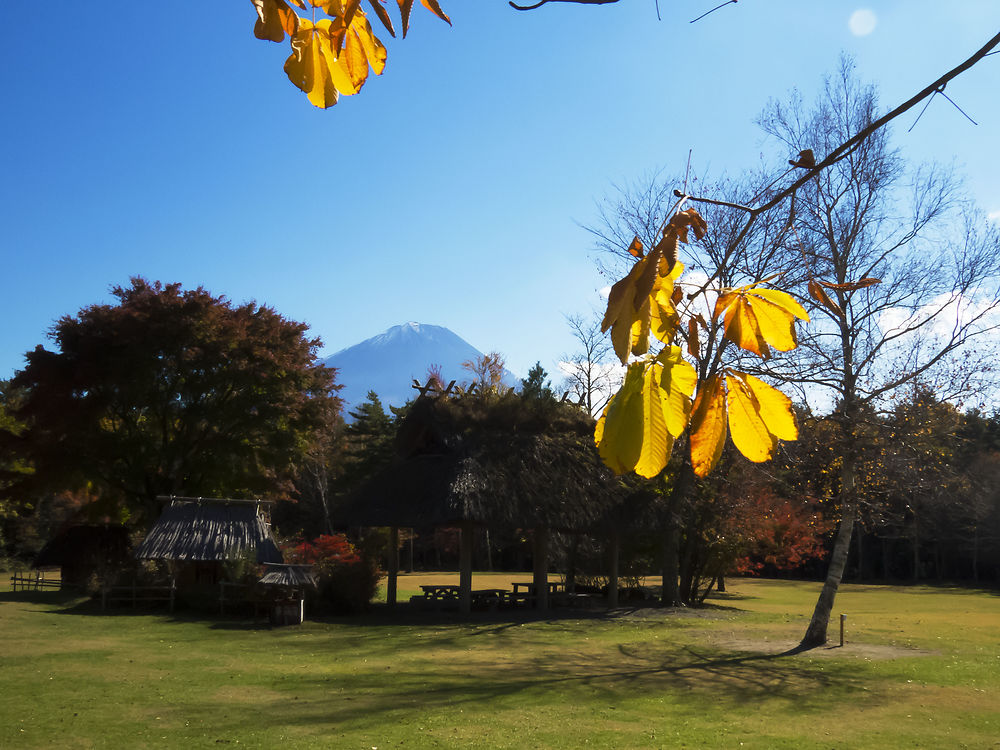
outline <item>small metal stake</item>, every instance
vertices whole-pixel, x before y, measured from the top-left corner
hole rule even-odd
[[[840,614],[840,647],[843,647],[845,642],[845,623],[847,618],[846,614]]]

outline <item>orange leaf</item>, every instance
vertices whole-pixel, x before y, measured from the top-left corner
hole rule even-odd
[[[429,10],[441,19],[451,25],[450,19],[444,12],[437,0],[421,0],[423,6]]]
[[[388,13],[382,4],[382,0],[368,0],[372,8],[373,9],[383,25],[393,38],[395,38],[395,33],[391,19]]]
[[[284,40],[286,34],[294,35],[298,27],[299,17],[287,4],[284,0],[252,0],[258,15],[254,28],[254,36],[259,39],[280,42]]]
[[[691,318],[688,323],[687,346],[688,353],[696,359],[700,357],[700,346],[698,328],[698,322],[695,318]]]
[[[839,305],[829,297],[817,281],[810,279],[807,286],[810,296],[826,308],[832,312],[838,317],[843,317],[843,312]]]
[[[841,284],[834,283],[817,280],[816,283],[829,289],[848,291],[852,291],[881,283],[881,279],[876,278],[866,277],[854,282],[849,282]]]
[[[690,441],[692,466],[696,476],[703,477],[708,475],[720,459],[727,435],[726,412],[726,403],[722,380],[719,376],[712,376],[698,392],[692,413]]]
[[[631,256],[642,259],[644,252],[643,245],[638,236],[635,236],[627,249]]]
[[[403,38],[405,39],[409,25],[409,20],[413,4],[413,0],[397,0],[400,12],[402,27]]]

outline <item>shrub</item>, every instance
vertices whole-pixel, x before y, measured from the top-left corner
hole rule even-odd
[[[343,534],[320,535],[313,541],[298,540],[283,548],[286,562],[297,564],[311,564],[318,583],[317,601],[312,605],[317,609],[337,613],[351,613],[363,611],[368,608],[377,591],[379,581],[382,574],[374,560],[360,553]]]

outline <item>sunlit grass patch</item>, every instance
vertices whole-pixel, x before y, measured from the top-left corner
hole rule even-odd
[[[802,633],[819,584],[736,579],[704,610],[672,612],[651,608],[559,613],[543,619],[526,612],[480,613],[467,620],[430,613],[391,617],[383,610],[364,617],[307,622],[301,627],[272,629],[262,623],[153,613],[100,614],[94,607],[74,599],[24,599],[0,593],[0,626],[7,646],[0,653],[0,746],[5,747],[334,747],[341,748],[528,747],[704,747],[795,748],[989,747],[1000,732],[1000,647],[989,623],[1000,623],[1000,596],[954,589],[846,586],[836,604],[848,614],[847,646],[783,655]],[[961,612],[961,620],[949,621],[948,612]]]

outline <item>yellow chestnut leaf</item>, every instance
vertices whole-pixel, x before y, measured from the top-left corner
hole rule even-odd
[[[754,462],[762,462],[770,459],[777,444],[777,440],[764,423],[760,413],[760,407],[754,394],[737,373],[731,373],[726,379],[728,394],[727,404],[729,428],[734,445],[745,457]]]
[[[692,398],[697,382],[697,374],[693,366],[683,359],[681,348],[676,346],[669,346],[658,354],[656,367],[660,368],[659,386],[662,392],[660,396],[662,401],[667,430],[675,438],[680,436],[687,427],[690,420],[692,405]]]
[[[724,313],[724,336],[742,348],[766,359],[770,357],[770,347],[782,351],[789,351],[798,345],[794,329],[795,319],[809,320],[808,314],[791,296],[781,290],[758,288],[754,284],[720,293],[713,316],[717,318]]]
[[[719,376],[713,376],[699,389],[694,405],[691,421],[691,433],[690,438],[692,466],[695,474],[701,478],[708,475],[720,459],[727,435],[726,414],[726,403],[722,380]]]

